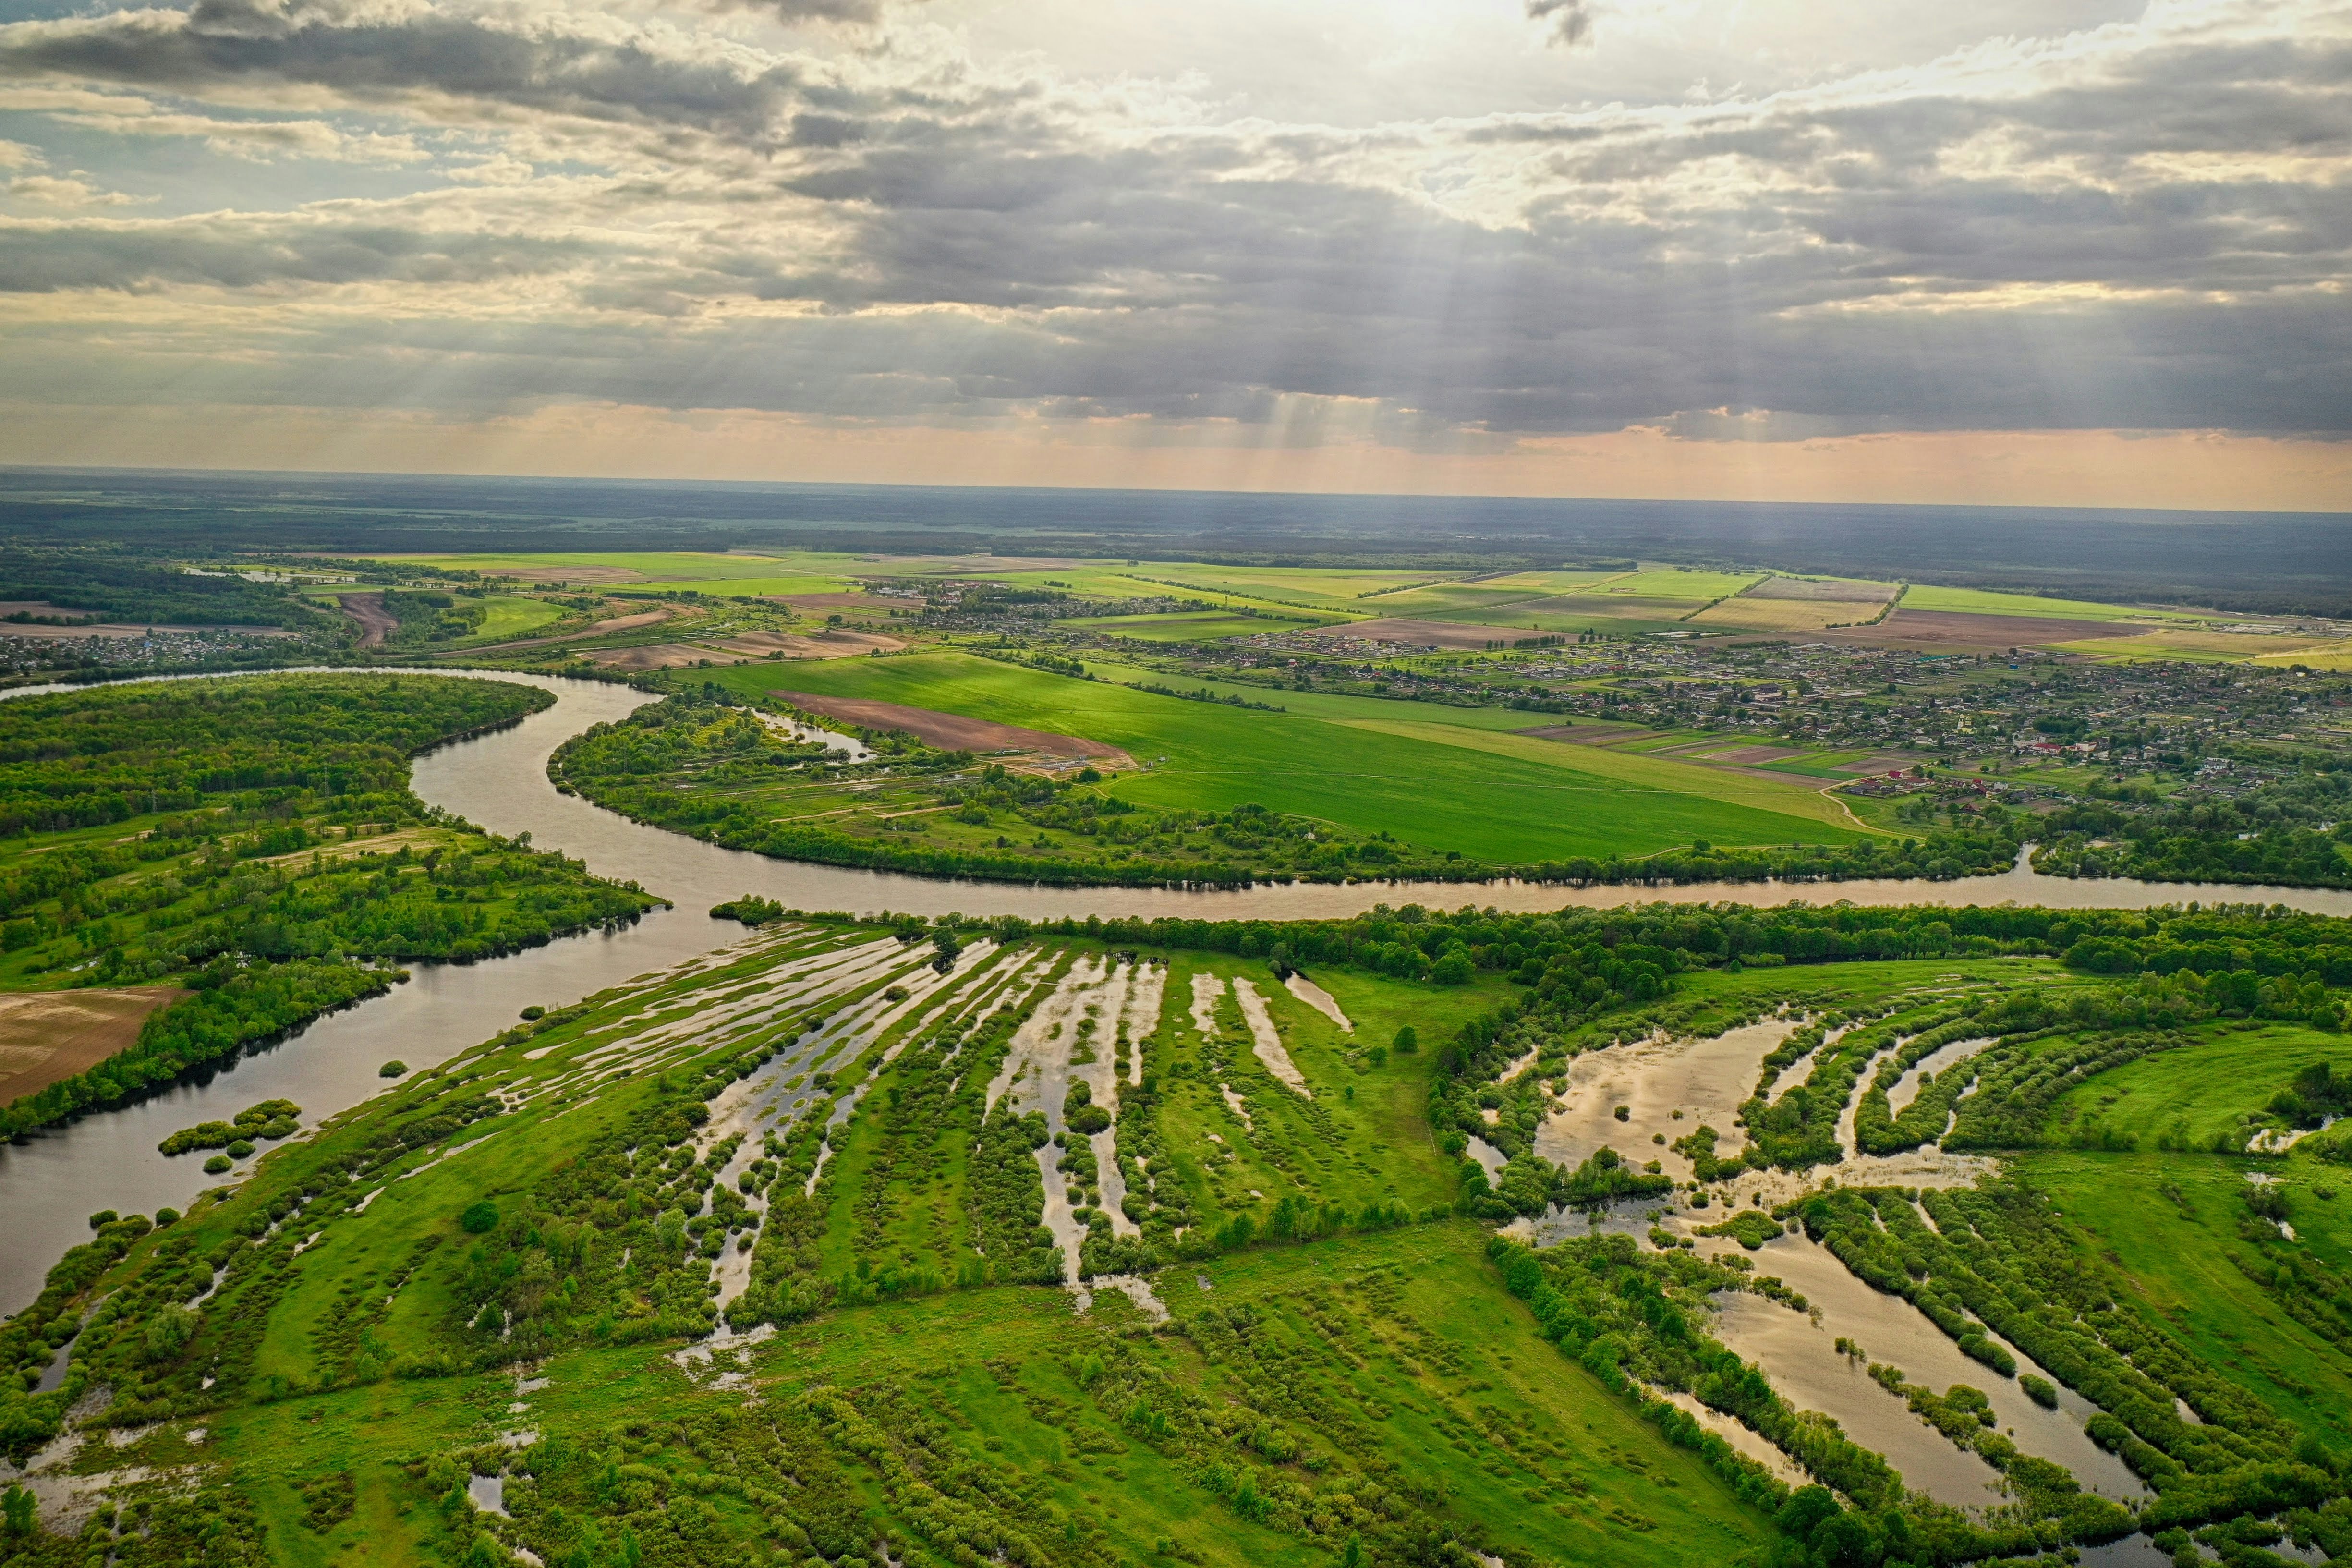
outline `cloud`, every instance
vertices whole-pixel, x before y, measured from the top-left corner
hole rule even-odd
[[[323,121],[242,121],[199,114],[158,112],[150,106],[142,113],[68,113],[53,116],[61,122],[130,136],[197,138],[215,153],[259,163],[289,158],[354,163],[401,164],[422,163],[432,157],[411,135],[349,132]]]
[[[450,112],[519,111],[620,122],[685,127],[758,143],[767,136],[801,81],[799,63],[715,38],[599,16],[541,9],[473,10],[415,0],[198,0],[189,9],[126,11],[0,26],[0,78],[76,79],[188,95],[268,95],[270,89],[323,90],[356,105]]]
[[[0,101],[131,142],[174,136],[229,158],[340,160],[440,189],[128,221],[90,217],[0,223],[0,321],[17,357],[89,400],[163,380],[189,399],[495,406],[552,399],[759,410],[838,421],[1136,420],[1172,430],[1247,426],[1274,443],[1351,439],[1454,450],[1637,426],[1687,442],[1781,443],[1895,429],[2147,427],[2352,432],[2341,373],[2352,352],[2352,14],[2315,0],[2166,0],[2139,22],[1981,46],[1767,94],[1347,126],[1226,117],[1161,84],[1069,79],[1031,58],[981,64],[944,30],[819,5],[791,18],[867,22],[877,37],[825,55],[765,47],[657,15],[634,18],[540,0],[199,0],[188,9],[124,11],[0,26]],[[1591,22],[1582,0],[1535,0],[1528,14],[1559,31]],[[138,300],[139,334],[78,331],[79,298],[99,321]],[[265,319],[224,308],[244,290],[270,303]]]
[[[9,199],[38,206],[78,207],[134,205],[141,199],[122,193],[102,190],[79,178],[28,175],[13,178],[3,188]]]
[[[390,282],[444,288],[543,273],[574,265],[595,250],[593,242],[551,236],[519,236],[473,230],[436,231],[413,221],[362,221],[319,215],[295,216],[219,214],[187,218],[150,220],[0,220],[0,292],[41,294],[67,290],[153,290],[176,286],[247,289],[289,284],[341,285]],[[12,189],[41,178],[15,181]]]
[[[1545,22],[1548,26],[1548,41],[1564,47],[1576,47],[1591,42],[1594,23],[1594,7],[1591,0],[1526,0],[1526,14],[1530,20]]]

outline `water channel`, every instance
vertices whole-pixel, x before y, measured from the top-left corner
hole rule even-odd
[[[1482,905],[1514,911],[1613,907],[1656,900],[1771,905],[1790,901],[1959,906],[2010,901],[2075,908],[2142,908],[2189,902],[2277,903],[2315,913],[2352,916],[2352,891],[2048,879],[2021,865],[1999,876],[1941,883],[1893,880],[1570,888],[1522,882],[1297,884],[1230,890],[1060,888],[933,879],[770,859],[634,823],[553,788],[546,761],[560,742],[595,723],[620,720],[652,697],[612,683],[500,672],[436,671],[520,681],[552,692],[556,704],[509,729],[445,746],[418,759],[413,777],[419,796],[499,834],[530,833],[537,847],[563,849],[604,876],[634,880],[671,902],[622,932],[575,937],[478,964],[419,964],[388,994],[318,1020],[291,1038],[170,1090],[0,1147],[0,1202],[5,1202],[10,1244],[0,1257],[0,1313],[29,1303],[53,1261],[88,1234],[85,1216],[104,1207],[132,1214],[186,1205],[210,1183],[194,1159],[165,1160],[154,1147],[168,1131],[281,1096],[302,1105],[307,1126],[391,1088],[376,1069],[395,1058],[414,1070],[437,1064],[509,1026],[523,1005],[556,1007],[636,975],[653,973],[742,938],[743,927],[707,916],[710,904],[752,892],[800,909],[1047,917],[1092,914],[1283,921],[1354,915],[1379,904]]]

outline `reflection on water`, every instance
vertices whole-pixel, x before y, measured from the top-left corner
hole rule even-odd
[[[1750,1296],[1725,1297],[1714,1331],[1728,1348],[1766,1366],[1775,1384],[1797,1405],[1832,1415],[1864,1443],[1887,1455],[1915,1489],[1953,1504],[1985,1502],[1984,1485],[1999,1477],[1979,1457],[1958,1450],[1866,1375],[1865,1363],[1852,1363],[1831,1348],[1839,1336],[1860,1343],[1872,1361],[1900,1367],[1909,1381],[1940,1393],[1958,1383],[1986,1392],[2001,1432],[2026,1452],[2064,1466],[2086,1489],[2121,1500],[2146,1496],[2146,1488],[2118,1458],[2090,1442],[2084,1426],[2097,1407],[2061,1385],[2059,1409],[2047,1411],[2028,1398],[2017,1383],[1969,1358],[1920,1311],[1900,1297],[1881,1293],[1847,1271],[1830,1250],[1799,1235],[1767,1243],[1759,1252],[1746,1255],[1731,1243],[1702,1241],[1702,1251],[1752,1258],[1759,1274],[1778,1275],[1822,1311],[1820,1325],[1781,1306]],[[1913,1463],[1862,1433],[1866,1423],[1874,1430],[1890,1418],[1908,1428],[1904,1452],[1926,1456]],[[2049,1375],[2012,1346],[2021,1372]]]
[[[1889,1114],[1898,1118],[1930,1081],[1995,1043],[1990,1037],[1951,1041],[1940,1047],[1912,1067],[1888,1091]],[[1866,1075],[1861,1081],[1866,1086],[1875,1075]]]
[[[1668,1145],[1706,1123],[1717,1131],[1717,1156],[1734,1154],[1746,1141],[1733,1123],[1760,1074],[1763,1059],[1801,1025],[1800,1018],[1779,1017],[1726,1031],[1711,1038],[1654,1037],[1641,1041],[1585,1051],[1570,1061],[1563,1109],[1548,1117],[1537,1132],[1537,1149],[1545,1158],[1574,1166],[1607,1144],[1639,1163],[1657,1157],[1670,1174],[1687,1180],[1693,1163],[1653,1141],[1662,1135]]]

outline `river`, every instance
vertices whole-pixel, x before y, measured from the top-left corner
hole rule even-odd
[[[186,1205],[210,1183],[192,1157],[166,1161],[154,1147],[167,1132],[280,1096],[300,1104],[308,1126],[392,1087],[376,1070],[394,1058],[415,1070],[436,1064],[510,1025],[525,1004],[556,1007],[633,976],[657,972],[740,938],[743,927],[708,916],[709,905],[751,892],[801,909],[1051,917],[1093,914],[1284,921],[1355,915],[1377,904],[1482,905],[1515,911],[1607,907],[1661,900],[1769,905],[1790,901],[1960,906],[2011,901],[2071,908],[2142,908],[2190,901],[2279,903],[2316,913],[2352,916],[2352,891],[2048,879],[2021,865],[1999,876],[1941,883],[1893,880],[1570,888],[1521,882],[1301,884],[1234,890],[1056,888],[926,879],[770,859],[636,824],[554,789],[545,767],[556,746],[595,722],[617,721],[653,698],[610,683],[499,672],[435,671],[520,681],[554,693],[556,705],[503,731],[452,743],[418,758],[413,778],[418,796],[504,836],[530,832],[537,847],[563,849],[605,877],[634,880],[674,903],[616,934],[580,936],[476,964],[419,964],[388,994],[318,1020],[291,1038],[128,1107],[95,1113],[0,1150],[0,1189],[13,1240],[0,1258],[0,1311],[13,1312],[32,1300],[54,1259],[88,1235],[86,1216],[104,1207],[130,1214]]]

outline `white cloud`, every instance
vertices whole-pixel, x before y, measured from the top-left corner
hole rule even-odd
[[[10,200],[41,207],[74,208],[135,205],[141,199],[120,192],[105,191],[79,178],[42,175],[26,175],[11,179],[3,188]]]

